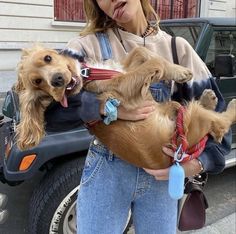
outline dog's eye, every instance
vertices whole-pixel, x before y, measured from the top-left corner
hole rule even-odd
[[[42,81],[42,79],[38,78],[33,81],[36,85],[39,85]]]
[[[44,57],[44,61],[48,63],[51,62],[52,58],[51,56],[47,55]]]

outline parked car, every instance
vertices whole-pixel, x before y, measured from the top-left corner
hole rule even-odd
[[[65,233],[75,233],[76,227],[76,218],[75,205],[79,183],[87,150],[92,137],[89,133],[87,129],[82,126],[72,130],[60,132],[49,132],[38,146],[26,151],[20,151],[17,147],[14,140],[16,126],[19,121],[19,108],[17,95],[10,91],[5,100],[3,111],[6,115],[4,119],[0,120],[0,180],[4,183],[15,186],[35,176],[38,171],[44,171],[44,175],[41,179],[40,183],[35,185],[34,191],[30,201],[29,218],[29,230],[33,233],[37,234],[48,233],[56,233],[60,234]],[[161,22],[161,28],[174,36],[181,36],[188,40],[216,78],[220,89],[226,101],[236,97],[236,70],[235,66],[236,46],[236,30],[235,19],[211,18],[195,18],[193,19],[165,20]],[[226,163],[226,167],[234,166],[236,163],[235,155],[236,151],[236,125],[232,127],[233,133],[232,152],[227,156]]]

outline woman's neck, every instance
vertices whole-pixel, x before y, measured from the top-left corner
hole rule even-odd
[[[145,17],[144,16],[139,19],[138,17],[136,21],[134,21],[134,20],[128,23],[121,23],[117,25],[122,28],[124,28],[122,29],[133,34],[138,35],[140,36],[144,34],[147,29],[149,25]]]

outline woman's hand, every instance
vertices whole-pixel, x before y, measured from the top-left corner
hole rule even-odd
[[[202,170],[202,168],[198,160],[197,159],[193,159],[191,160],[181,164],[185,172],[185,177],[193,176],[201,172]],[[169,168],[163,169],[151,170],[153,169],[146,169],[144,168],[145,171],[150,174],[154,176],[156,180],[168,180],[169,178],[169,174],[170,166]]]
[[[128,110],[123,107],[122,104],[118,107],[118,118],[120,119],[134,121],[141,120],[145,119],[151,115],[155,109],[155,102],[153,101],[145,101],[137,108],[132,110]]]
[[[157,170],[150,169],[146,169],[144,168],[145,171],[149,174],[155,177],[156,180],[168,180],[169,178],[169,172],[170,166],[169,168],[163,169],[155,169]]]

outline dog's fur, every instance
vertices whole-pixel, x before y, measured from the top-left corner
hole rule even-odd
[[[178,102],[171,101],[164,103],[156,103],[156,109],[147,119],[140,121],[130,121],[118,120],[113,122],[109,125],[100,122],[90,129],[97,137],[97,138],[122,159],[140,167],[151,168],[155,169],[168,167],[172,162],[167,156],[163,155],[162,146],[170,143],[175,129],[176,112],[180,106]],[[37,50],[33,49],[23,53],[23,58],[20,64],[19,75],[19,79],[16,90],[18,91],[21,105],[21,122],[17,128],[18,138],[18,145],[21,149],[25,149],[34,146],[38,144],[44,135],[43,112],[52,99],[60,101],[65,89],[65,85],[60,93],[59,97],[54,95],[57,89],[57,87],[51,87],[51,69],[57,73],[68,66],[62,64],[74,61],[61,55],[55,54],[59,63],[49,64],[42,63],[42,58],[49,53],[56,53],[45,49]],[[143,100],[152,100],[149,88],[150,84],[164,80],[170,81],[173,80],[180,83],[188,81],[192,78],[192,74],[190,70],[171,63],[145,49],[140,47],[133,50],[127,57],[124,62],[124,73],[115,76],[109,80],[92,81],[83,86],[86,89],[98,93],[101,100],[104,101],[110,98],[117,98],[126,109],[130,110],[138,107]],[[229,129],[232,123],[236,121],[235,111],[236,107],[236,100],[232,100],[229,105],[226,112],[221,113],[217,113],[213,111],[217,103],[217,99],[214,93],[210,90],[206,90],[199,101],[193,101],[188,104],[186,113],[184,117],[184,127],[188,142],[190,147],[197,143],[201,138],[207,134],[211,134],[216,141],[221,142],[224,135]],[[33,81],[36,73],[40,73],[41,79],[45,80],[44,85],[35,85]],[[66,84],[70,82],[70,78],[67,78]],[[70,72],[72,67],[76,67],[69,64]],[[78,92],[80,87],[73,91]],[[52,88],[53,92],[49,91]]]

